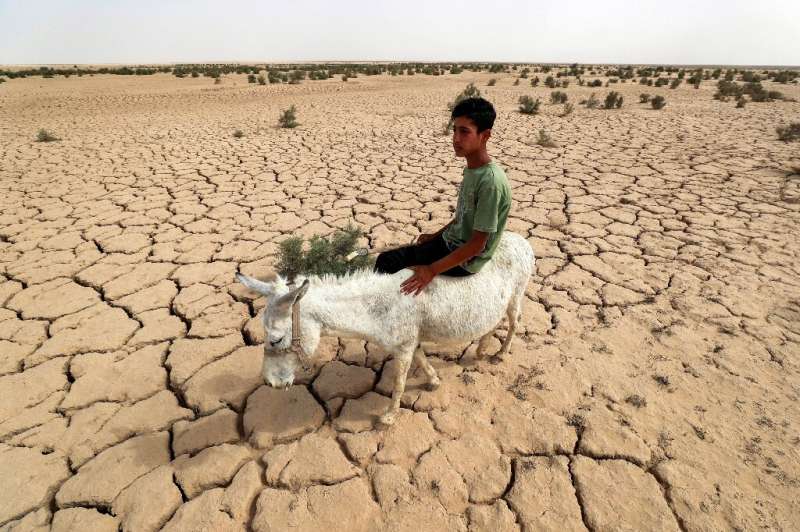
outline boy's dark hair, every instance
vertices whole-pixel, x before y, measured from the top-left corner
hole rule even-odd
[[[463,116],[468,118],[476,124],[478,133],[492,128],[496,117],[496,113],[494,108],[490,102],[483,98],[479,97],[475,98],[467,98],[458,103],[453,109],[451,115],[452,119]]]

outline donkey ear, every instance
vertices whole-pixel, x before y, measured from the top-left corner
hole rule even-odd
[[[309,279],[305,279],[301,286],[285,294],[278,299],[277,304],[280,305],[290,306],[301,299],[307,292],[310,284]]]
[[[268,297],[272,296],[275,290],[275,286],[274,282],[264,282],[242,274],[237,273],[236,278],[238,281],[248,288]]]

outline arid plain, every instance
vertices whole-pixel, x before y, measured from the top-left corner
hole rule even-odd
[[[10,79],[0,91],[0,530],[270,530],[593,530],[797,530],[800,510],[800,144],[778,141],[774,127],[799,119],[800,102],[747,103],[714,101],[715,82],[655,88],[631,82],[593,89],[572,84],[565,90],[576,110],[560,117],[563,106],[543,103],[537,116],[516,112],[521,94],[548,100],[551,89],[514,83],[515,74],[464,73],[444,76],[376,76],[263,86],[248,84],[245,75],[180,80],[170,75]],[[379,350],[360,341],[326,338],[317,370],[286,392],[267,389],[260,375],[263,335],[258,316],[265,302],[235,282],[235,271],[261,277],[272,271],[279,241],[291,235],[327,234],[354,221],[367,231],[371,246],[403,243],[450,220],[463,167],[442,131],[449,102],[472,80],[499,111],[489,153],[508,171],[514,198],[508,229],[527,237],[538,257],[517,337],[501,363],[474,357],[474,346],[426,346],[443,382],[436,392],[423,391],[424,374],[413,367],[398,423],[385,430],[374,424],[388,401],[394,364]],[[621,109],[587,109],[577,101],[614,89],[626,99]],[[279,129],[278,114],[296,104],[299,128]],[[661,111],[637,102],[642,91],[668,98]],[[534,142],[543,128],[560,147],[545,148]],[[799,100],[800,86],[764,83]],[[39,127],[54,132],[58,142],[34,142]]]

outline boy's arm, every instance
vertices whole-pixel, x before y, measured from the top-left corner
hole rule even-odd
[[[414,270],[414,275],[401,284],[401,291],[405,294],[409,294],[418,295],[431,281],[435,276],[467,261],[479,254],[485,247],[491,233],[477,231],[473,231],[470,240],[463,245],[459,247],[446,256],[430,265],[411,266],[410,269]]]

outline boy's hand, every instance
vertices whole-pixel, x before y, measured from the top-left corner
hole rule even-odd
[[[423,289],[431,282],[435,275],[431,267],[427,265],[418,265],[408,267],[414,271],[414,275],[402,283],[401,288],[401,292],[405,294],[411,294],[415,296],[422,292]]]

